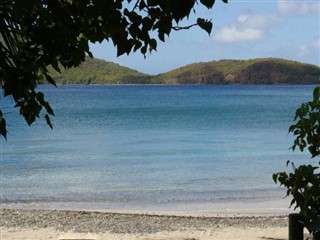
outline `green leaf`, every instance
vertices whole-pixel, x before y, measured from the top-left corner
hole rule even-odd
[[[3,117],[1,109],[0,111],[0,135],[2,135],[6,140],[7,138],[7,134],[6,125],[6,121]]]
[[[156,6],[160,4],[158,3],[162,0],[147,0],[147,5],[150,6]]]
[[[54,115],[53,109],[50,107],[49,103],[44,100],[44,94],[42,92],[38,92],[36,95],[37,100],[38,100],[41,105],[42,106],[43,106],[50,115]]]
[[[292,199],[290,203],[290,207],[292,207],[295,202],[296,202],[295,199]]]
[[[195,3],[195,0],[175,0],[173,4],[172,5],[172,13],[173,17],[177,23],[181,20],[185,18],[185,17],[189,17],[191,11]]]
[[[142,25],[142,31],[148,31],[152,29],[153,23],[153,22],[150,18],[146,17],[144,19],[143,17],[142,23],[143,27]]]
[[[57,86],[55,82],[51,76],[47,74],[45,76],[47,81],[51,84],[55,86],[56,88]]]
[[[149,43],[150,47],[152,50],[156,50],[157,48],[157,41],[155,39],[151,39]]]
[[[274,182],[277,183],[277,178],[278,174],[273,174],[272,177]]]
[[[145,55],[147,52],[147,47],[145,46],[143,46],[140,50],[143,55]]]
[[[313,101],[315,102],[319,101],[320,92],[320,88],[318,87],[316,87],[313,92]]]
[[[49,114],[54,116],[54,112],[52,108],[51,107],[47,101],[45,105],[44,103],[44,106],[46,110]]]
[[[118,43],[117,48],[117,57],[118,57],[126,53],[127,53],[127,45],[124,43]]]
[[[88,56],[91,58],[93,58],[93,55],[91,51],[87,51]]]
[[[293,132],[295,128],[295,125],[291,125],[289,128],[288,132]]]
[[[215,2],[215,0],[200,0],[200,2],[208,8],[212,8]]]
[[[147,6],[144,0],[141,0],[139,4],[139,10],[141,11],[143,9],[147,7]]]
[[[136,52],[142,45],[142,44],[139,40],[137,43],[136,41],[133,51]]]
[[[159,39],[163,42],[165,42],[165,36],[163,32],[159,32],[158,35]]]
[[[210,35],[213,25],[212,22],[201,18],[198,18],[197,20],[197,24],[200,25],[198,26],[204,30]]]
[[[60,73],[61,73],[61,71],[58,65],[58,63],[57,59],[53,59],[52,58],[51,65],[54,69],[55,70]]]
[[[53,129],[53,126],[51,122],[50,118],[48,114],[46,114],[45,117],[46,122],[48,126],[52,129]]]

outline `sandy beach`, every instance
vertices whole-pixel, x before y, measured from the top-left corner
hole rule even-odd
[[[83,211],[51,210],[44,210],[0,209],[0,216],[1,220],[0,227],[1,231],[0,240],[6,240],[53,239],[66,240],[73,239],[102,240],[106,239],[121,240],[163,240],[167,239],[171,240],[201,240],[218,239],[261,240],[265,239],[282,240],[288,239],[287,216],[213,216],[209,217],[193,216],[182,216],[142,214],[114,213]]]

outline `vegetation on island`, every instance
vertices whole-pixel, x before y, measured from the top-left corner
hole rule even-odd
[[[51,68],[50,73],[53,78],[57,84],[135,84],[140,84],[148,83],[150,76],[129,68],[121,66],[118,64],[88,57],[79,67],[75,68],[71,68],[67,70],[63,70],[62,69],[60,73]]]
[[[88,58],[77,68],[72,68],[60,73],[53,71],[51,75],[57,83],[62,84],[316,84],[320,76],[320,67],[313,65],[300,63],[295,61],[291,61],[283,59],[271,58],[266,58],[246,60],[224,60],[191,64],[162,74],[153,76],[141,73],[135,70],[120,66],[120,65],[102,60]]]
[[[154,77],[151,82],[155,83],[180,84],[314,84],[318,83],[320,75],[320,67],[315,65],[299,63],[299,62],[276,58],[257,58],[259,59],[241,60],[224,60],[207,62],[203,62],[191,64]]]

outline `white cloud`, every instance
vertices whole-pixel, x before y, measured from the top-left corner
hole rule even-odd
[[[310,43],[310,45],[313,49],[317,49],[320,50],[320,38],[316,39]]]
[[[249,28],[259,29],[263,30],[266,29],[271,26],[280,21],[280,20],[277,16],[271,15],[251,14],[242,14],[238,17],[237,21],[238,25],[241,24],[241,26],[245,26]]]
[[[300,55],[302,56],[308,54],[309,52],[308,46],[306,45],[300,45],[298,46],[299,54]]]
[[[312,14],[320,14],[320,1],[316,0],[303,1],[299,0],[277,0],[277,10],[275,14],[271,15],[265,14],[240,14],[235,23],[223,27],[214,34],[214,40],[221,43],[229,43],[239,41],[252,41],[262,39],[267,33],[269,28],[274,25],[285,20],[289,16],[297,15],[302,16]],[[301,53],[308,50],[303,50],[303,46],[301,44]]]
[[[229,27],[225,27],[215,34],[214,39],[219,42],[226,43],[228,43],[238,41],[251,41],[255,40],[260,39],[263,37],[264,33],[262,30],[246,28],[240,29],[235,26],[231,26]]]
[[[229,43],[239,41],[252,41],[260,39],[266,34],[266,30],[272,25],[279,21],[275,16],[270,15],[248,14],[241,14],[237,19],[236,23],[222,28],[214,34],[214,40],[222,43]]]
[[[306,44],[302,44],[298,46],[298,52],[300,56],[303,56],[311,53],[315,53],[320,51],[320,38],[316,39],[315,39]],[[320,57],[319,55],[319,59],[320,61]]]
[[[277,0],[277,8],[280,15],[300,15],[300,16],[312,14],[319,14],[320,12],[320,2],[316,1],[308,1],[302,2],[304,1],[286,0]]]

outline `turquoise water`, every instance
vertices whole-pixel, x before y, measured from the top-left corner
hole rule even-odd
[[[290,159],[298,161],[309,157],[289,150],[293,139],[286,130],[293,121],[294,110],[303,102],[311,98],[313,86],[139,86],[60,86],[56,88],[49,86],[41,86],[57,115],[52,119],[55,130],[50,130],[42,120],[31,127],[27,126],[14,110],[8,108],[4,109],[9,131],[8,141],[1,141],[1,200],[3,204],[23,204],[27,205],[44,204],[55,206],[71,203],[75,206],[85,207],[93,204],[102,208],[115,208],[128,209],[133,206],[137,208],[144,206],[158,206],[183,203],[208,203],[226,201],[233,199],[270,199],[283,197],[286,191],[274,184],[271,177],[272,173],[285,170],[285,161]],[[11,100],[1,99],[1,107],[13,105]]]

